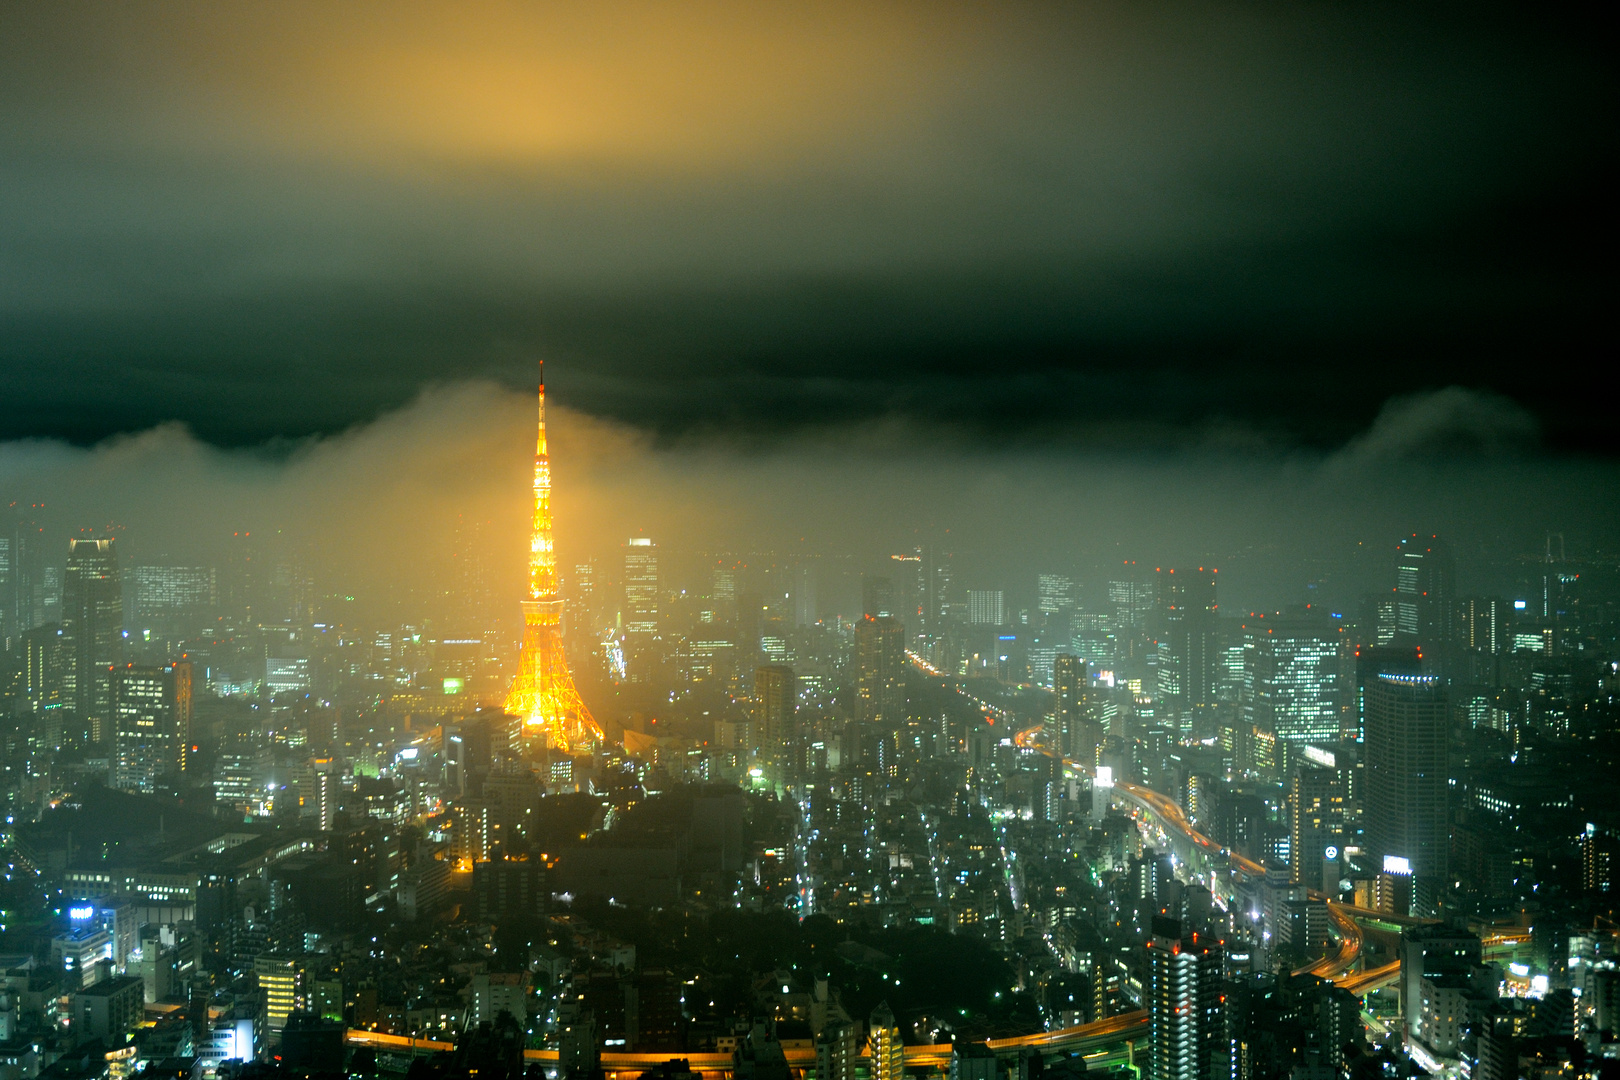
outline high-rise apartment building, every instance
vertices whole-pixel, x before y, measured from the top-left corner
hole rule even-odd
[[[112,672],[113,705],[112,722],[114,737],[111,783],[116,788],[152,792],[160,778],[184,771],[187,762],[192,710],[192,666],[182,661],[161,666],[121,665]]]
[[[120,572],[114,539],[70,540],[62,592],[62,623],[72,644],[75,678],[73,702],[78,733],[94,744],[101,744],[109,735],[112,703],[112,669],[121,659],[122,593]]]
[[[793,668],[783,665],[768,665],[756,668],[754,679],[753,708],[754,730],[760,740],[762,756],[777,765],[786,779],[796,758],[795,752],[798,740],[797,721],[798,685]]]
[[[1471,597],[1456,602],[1452,639],[1463,648],[1487,655],[1494,655],[1510,651],[1512,642],[1509,624],[1509,606],[1506,601],[1492,597]]]
[[[1354,651],[1353,662],[1354,687],[1350,713],[1342,738],[1359,742],[1364,741],[1367,713],[1367,688],[1382,674],[1418,675],[1422,673],[1422,659],[1416,647],[1387,645],[1359,645]]]
[[[1053,683],[1057,702],[1056,715],[1058,740],[1063,756],[1091,765],[1096,765],[1097,748],[1102,738],[1101,727],[1092,720],[1090,705],[1090,675],[1088,661],[1064,652],[1055,657]]]
[[[1448,868],[1449,842],[1447,750],[1448,713],[1447,694],[1441,678],[1423,675],[1381,674],[1368,685],[1365,745],[1366,788],[1364,814],[1367,847],[1377,863],[1413,875],[1418,885],[1442,882]]]
[[[1231,1075],[1232,1052],[1225,1010],[1222,949],[1217,943],[1201,939],[1197,933],[1185,934],[1179,920],[1155,916],[1148,948],[1149,962],[1148,1010],[1150,1021],[1150,1053],[1146,1080],[1223,1080]]]
[[[1342,710],[1346,704],[1341,681],[1345,632],[1344,625],[1324,617],[1254,615],[1243,621],[1244,665],[1243,719],[1245,728],[1293,743],[1332,742],[1339,738]]]
[[[871,1059],[870,1072],[871,1080],[904,1080],[904,1045],[900,1029],[892,1011],[884,1001],[871,1014],[868,1028]]]
[[[904,626],[896,619],[886,616],[865,616],[856,625],[857,711],[860,720],[894,726],[904,722],[906,701],[905,680],[907,663]]]

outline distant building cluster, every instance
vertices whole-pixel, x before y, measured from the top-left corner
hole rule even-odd
[[[1295,606],[1240,612],[1222,605],[1228,578],[1209,565],[1118,566],[968,587],[963,558],[923,544],[881,561],[679,552],[643,536],[559,575],[541,561],[525,634],[537,687],[563,664],[601,733],[563,741],[506,707],[517,656],[515,624],[476,614],[363,626],[282,547],[237,536],[219,566],[131,564],[113,537],[49,543],[21,517],[0,538],[0,621],[5,643],[5,873],[0,894],[0,1069],[21,1078],[233,1077],[273,1073],[730,1076],[798,1080],[1000,1079],[1102,1072],[1159,1079],[1598,1077],[1620,1069],[1620,919],[1614,911],[1620,843],[1619,609],[1610,566],[1547,549],[1507,569],[1461,565],[1442,538],[1410,536],[1378,558],[1385,589],[1340,606],[1324,575]],[[1508,580],[1499,593],[1458,584]]]

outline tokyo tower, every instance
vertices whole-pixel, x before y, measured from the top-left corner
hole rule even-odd
[[[519,666],[506,700],[506,711],[522,718],[526,734],[544,734],[549,747],[567,752],[586,750],[603,740],[602,731],[582,701],[565,658],[560,633],[562,602],[558,594],[550,499],[551,484],[545,422],[545,397],[542,360],[539,393],[538,434],[534,463],[533,498],[528,597],[522,602],[525,630]]]

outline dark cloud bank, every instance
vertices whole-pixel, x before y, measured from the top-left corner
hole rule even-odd
[[[625,42],[590,61],[605,73],[654,71],[613,113],[554,99],[559,60],[536,43],[569,29],[528,24],[492,6],[459,38],[424,8],[390,21],[379,8],[319,28],[291,7],[270,33],[252,9],[168,7],[144,20],[70,6],[10,9],[0,167],[9,196],[0,210],[0,435],[61,437],[81,444],[175,419],[220,446],[338,431],[411,401],[424,385],[472,378],[524,386],[539,355],[551,357],[559,400],[670,440],[705,434],[753,440],[796,428],[900,417],[975,439],[1133,449],[1230,441],[1331,451],[1365,433],[1393,399],[1457,386],[1516,404],[1547,449],[1613,455],[1620,447],[1612,420],[1616,89],[1605,38],[1555,12],[1356,6],[1041,9],[989,22],[975,9],[826,9],[796,95],[734,57],[728,43],[799,60],[800,25],[755,25],[743,9],[715,7],[692,33],[719,43],[711,98],[698,58],[667,71],[634,33],[650,9],[610,9]],[[433,60],[538,73],[535,110],[506,119],[499,85],[483,99],[432,64]],[[586,134],[521,140],[573,108]],[[411,84],[464,110],[417,119]],[[694,84],[688,113],[657,113],[657,95]]]
[[[1614,308],[1615,72],[1607,32],[1552,9],[1379,5],[1032,6],[1015,10],[867,5],[770,12],[744,6],[601,6],[572,19],[493,3],[447,20],[431,7],[169,5],[148,9],[64,5],[0,7],[0,420],[0,484],[8,498],[49,498],[52,529],[122,527],[139,557],[204,557],[216,537],[245,526],[293,533],[346,582],[421,580],[466,520],[521,538],[534,361],[544,356],[558,411],[558,500],[564,561],[651,532],[675,550],[839,551],[864,558],[927,539],[962,551],[968,577],[991,584],[1066,565],[1087,574],[1119,558],[1223,560],[1234,604],[1286,603],[1331,563],[1342,596],[1380,585],[1394,538],[1416,530],[1447,530],[1472,566],[1508,567],[1553,528],[1600,555],[1617,546]],[[518,588],[521,542],[498,571]]]

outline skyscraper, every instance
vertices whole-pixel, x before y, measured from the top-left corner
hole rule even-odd
[[[1508,616],[1509,606],[1506,601],[1492,597],[1470,597],[1456,603],[1453,640],[1463,648],[1487,655],[1496,655],[1510,650],[1510,638]]]
[[[13,503],[0,516],[0,594],[0,633],[8,643],[47,620],[42,609],[45,546],[41,527],[27,515],[29,508]],[[59,620],[61,613],[57,610],[50,613],[50,621]]]
[[[1056,714],[1058,739],[1062,755],[1090,765],[1096,765],[1096,751],[1102,735],[1100,727],[1094,723],[1090,714],[1090,680],[1088,662],[1071,654],[1061,653],[1054,660],[1054,687],[1057,704]]]
[[[1001,626],[1006,625],[1005,595],[1002,590],[968,590],[968,618],[970,623],[974,625]]]
[[[117,788],[151,792],[160,779],[185,771],[192,715],[192,669],[190,663],[182,661],[160,666],[123,664],[112,671],[114,740],[111,785]]]
[[[566,752],[599,744],[603,734],[579,696],[561,641],[562,601],[559,594],[550,505],[551,485],[545,423],[545,395],[542,363],[538,410],[538,432],[534,463],[533,502],[528,593],[522,604],[525,626],[524,640],[518,668],[506,700],[506,710],[519,718],[525,731],[544,736],[549,746]]]
[[[756,668],[754,679],[754,723],[764,757],[777,765],[781,779],[792,778],[797,738],[797,681],[793,668],[782,665],[769,665]]]
[[[62,624],[72,644],[74,671],[74,707],[78,732],[94,744],[100,744],[108,737],[112,703],[111,670],[121,657],[122,599],[120,572],[113,538],[88,540],[71,540],[63,583]]]
[[[1364,809],[1366,841],[1376,864],[1409,871],[1414,878],[1414,893],[1422,895],[1425,885],[1435,887],[1447,874],[1449,849],[1447,747],[1447,695],[1441,679],[1431,675],[1381,674],[1368,684],[1365,744],[1366,797]]]
[[[1454,595],[1454,562],[1448,545],[1436,536],[1422,537],[1414,534],[1401,542],[1396,565],[1394,644],[1417,647],[1425,652],[1439,649],[1450,637],[1451,606]]]
[[[200,634],[216,603],[216,578],[212,568],[196,566],[138,566],[132,568],[132,632],[143,637],[148,634],[161,641],[183,640]]]
[[[857,708],[859,719],[891,726],[905,721],[905,679],[907,663],[904,626],[897,620],[887,616],[865,616],[856,626]]]
[[[623,583],[624,603],[622,622],[626,676],[631,683],[645,683],[649,681],[658,656],[660,639],[659,600],[659,569],[657,549],[651,538],[637,537],[628,539],[625,546]]]
[[[1243,718],[1245,727],[1294,743],[1338,740],[1344,700],[1341,685],[1341,654],[1344,626],[1325,617],[1253,615],[1243,622],[1244,650]]]
[[[1160,569],[1158,576],[1158,693],[1176,708],[1208,707],[1214,703],[1218,669],[1216,570],[1200,567],[1194,570]]]
[[[1075,581],[1069,576],[1057,574],[1038,574],[1037,579],[1037,609],[1045,615],[1052,615],[1074,609],[1077,603],[1077,593]]]
[[[1344,737],[1357,742],[1364,742],[1367,714],[1368,688],[1380,674],[1403,674],[1416,675],[1422,673],[1422,659],[1416,647],[1400,647],[1392,645],[1364,645],[1356,648],[1354,655],[1354,698]]]
[[[1227,1030],[1222,972],[1223,954],[1218,944],[1200,939],[1199,934],[1184,935],[1181,923],[1174,918],[1154,917],[1149,948],[1148,1008],[1150,1020],[1150,1056],[1147,1080],[1213,1080],[1231,1076],[1231,1045]]]
[[[802,627],[814,625],[819,617],[816,589],[816,568],[814,564],[806,562],[794,567],[792,573],[792,594],[795,626]]]
[[[627,634],[644,635],[657,635],[659,631],[659,613],[658,598],[659,584],[657,548],[649,537],[630,538],[626,543],[624,559],[624,629]]]
[[[50,624],[32,629],[23,634],[24,665],[23,672],[23,690],[29,711],[36,719],[31,740],[36,751],[52,753],[61,748],[64,715],[71,714],[74,697],[74,665],[73,644],[60,624]]]
[[[874,575],[862,575],[862,616],[871,618],[894,617],[900,613],[896,601],[893,581],[889,576]]]
[[[1286,791],[1290,831],[1290,864],[1293,882],[1331,893],[1337,893],[1337,872],[1333,870],[1333,881],[1325,880],[1326,851],[1331,847],[1340,852],[1345,844],[1349,798],[1344,781],[1350,770],[1339,768],[1336,758],[1333,765],[1302,756],[1291,768]]]

